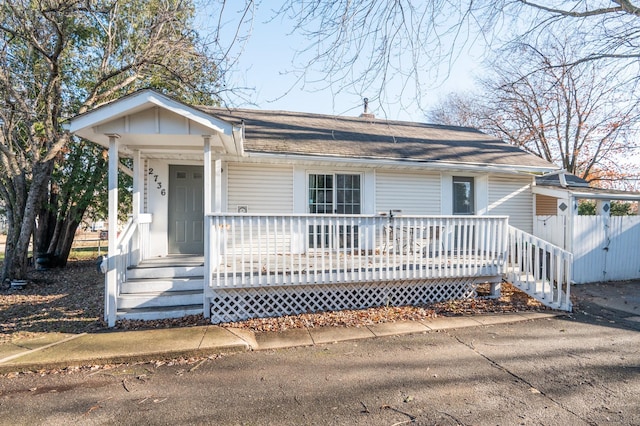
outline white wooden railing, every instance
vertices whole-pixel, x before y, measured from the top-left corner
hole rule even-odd
[[[149,224],[151,220],[151,215],[140,215],[137,221],[130,218],[123,230],[118,235],[115,250],[109,248],[108,261],[109,268],[113,268],[113,271],[108,270],[105,279],[105,301],[104,318],[110,327],[115,325],[117,313],[117,304],[121,286],[127,280],[126,273],[129,267],[137,264],[143,259],[148,248],[148,242]]]
[[[572,305],[570,298],[570,291],[573,257],[571,253],[542,239],[513,227],[509,227],[509,252],[507,274],[507,278],[511,283],[546,305],[558,309],[571,311]]]
[[[235,287],[290,286],[312,284],[406,280],[461,277],[495,277],[504,273],[507,247],[507,217],[469,216],[434,216],[304,215],[273,215],[215,214],[207,217],[210,245],[208,249],[210,263],[208,283],[212,287]]]

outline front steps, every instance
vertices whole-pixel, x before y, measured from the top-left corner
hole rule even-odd
[[[507,281],[544,305],[553,309],[568,311],[572,311],[572,303],[563,290],[559,289],[554,283],[547,280],[534,279],[531,274],[524,274],[516,267],[509,267],[506,276]]]
[[[171,256],[169,257],[146,260],[136,267],[132,267],[127,270],[127,281],[121,284],[117,305],[117,320],[152,320],[178,318],[190,315],[203,314],[204,287],[204,266],[202,257],[184,256]]]

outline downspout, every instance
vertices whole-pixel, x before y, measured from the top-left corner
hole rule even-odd
[[[559,169],[551,172],[545,173],[541,176],[545,177],[558,175],[560,184],[562,188],[567,188],[566,173],[566,169]]]

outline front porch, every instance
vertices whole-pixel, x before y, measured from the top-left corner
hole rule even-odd
[[[477,284],[491,283],[494,295],[498,296],[500,283],[506,279],[551,307],[569,310],[570,254],[543,241],[510,227],[506,217],[471,216],[293,215],[211,214],[206,216],[205,253],[202,264],[186,271],[190,285],[202,285],[203,293],[188,289],[174,276],[172,288],[164,288],[162,293],[187,291],[193,308],[197,299],[202,302],[201,312],[215,323],[265,316],[274,316],[326,310],[357,309],[385,305],[425,304],[430,302],[475,297]],[[107,285],[107,320],[115,323],[122,300],[122,290],[132,278],[137,264],[164,263],[163,267],[177,267],[175,258],[144,259],[143,251],[146,227],[131,222],[118,244],[118,279],[114,287]]]

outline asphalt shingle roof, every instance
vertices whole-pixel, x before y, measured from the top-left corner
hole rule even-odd
[[[540,158],[472,128],[447,126],[359,117],[333,116],[293,112],[201,107],[200,109],[223,120],[237,124],[245,123],[245,151],[252,152],[357,158],[403,160],[426,162],[439,162],[551,168],[557,167]]]

